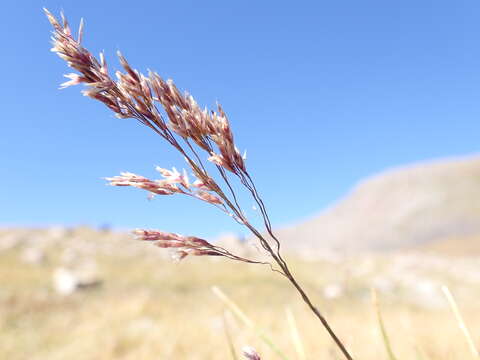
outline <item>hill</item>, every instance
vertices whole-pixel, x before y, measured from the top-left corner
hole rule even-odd
[[[480,156],[437,160],[393,169],[367,179],[359,184],[343,199],[318,215],[309,220],[287,228],[278,229],[277,233],[287,248],[305,251],[316,249],[328,249],[349,252],[368,250],[395,250],[426,245],[458,238],[465,239],[461,244],[476,249],[480,247],[463,243],[467,241],[478,241],[480,232]]]

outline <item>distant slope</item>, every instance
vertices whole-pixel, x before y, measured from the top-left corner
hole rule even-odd
[[[324,248],[349,252],[361,250],[389,250],[422,245],[435,241],[456,238],[480,239],[471,235],[480,234],[480,156],[475,156],[430,162],[394,169],[370,178],[362,182],[345,198],[313,219],[289,228],[278,229],[277,233],[287,248],[304,250]]]
[[[480,233],[475,235],[469,235],[461,237],[461,236],[451,238],[441,239],[437,241],[429,242],[421,245],[415,248],[415,250],[425,251],[443,255],[464,256],[476,256],[480,255]]]

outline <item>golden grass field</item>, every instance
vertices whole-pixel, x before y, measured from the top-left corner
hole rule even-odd
[[[235,359],[229,349],[229,335],[240,360],[240,349],[246,345],[254,346],[264,359],[281,359],[262,339],[261,334],[270,339],[287,359],[342,359],[323,329],[283,278],[262,266],[200,258],[174,263],[160,255],[160,249],[135,242],[125,235],[86,229],[72,231],[22,230],[0,230],[0,359],[16,360],[155,359]],[[356,258],[326,257],[315,259],[291,259],[292,268],[353,354],[355,359],[388,359],[370,296],[370,287],[377,287],[384,321],[397,359],[462,360],[473,357],[453,315],[439,289],[440,284],[448,285],[455,297],[475,341],[480,340],[480,266],[478,258],[446,258],[434,255],[403,254],[386,256],[360,256]],[[75,269],[89,268],[101,283],[65,296],[54,291],[52,276],[59,267]],[[217,286],[234,301],[253,322],[255,327],[246,326],[212,291],[212,286]],[[304,358],[292,336],[292,328],[286,316],[287,307],[293,313],[305,354]],[[42,256],[28,256],[33,246]]]

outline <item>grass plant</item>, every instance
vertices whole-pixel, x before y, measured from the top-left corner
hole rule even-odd
[[[201,238],[157,230],[138,229],[133,232],[141,240],[153,242],[156,246],[173,250],[179,260],[189,256],[218,256],[245,263],[269,265],[271,269],[287,279],[311,311],[327,331],[346,359],[352,359],[347,349],[296,278],[281,253],[281,242],[274,234],[266,207],[247,168],[246,153],[242,156],[235,143],[232,129],[223,108],[218,104],[216,112],[201,108],[190,94],[180,92],[171,79],[165,81],[156,71],[145,75],[131,67],[124,56],[117,53],[124,72],[116,71],[116,80],[110,76],[104,54],[100,53],[99,60],[82,46],[83,30],[83,20],[80,24],[76,39],[64,15],[60,22],[45,8],[45,12],[53,27],[52,50],[78,72],[65,75],[69,80],[62,84],[62,88],[79,84],[87,85],[82,94],[106,105],[119,118],[131,118],[150,128],[184,157],[190,172],[156,167],[163,179],[153,180],[127,171],[107,179],[112,186],[129,186],[147,190],[152,196],[188,196],[212,205],[249,230],[269,257],[265,262],[241,256]],[[259,210],[265,227],[258,230],[246,216],[238,200],[238,191],[233,184],[232,177],[239,180],[244,190],[249,193]],[[221,180],[217,181],[215,176],[211,175],[212,167]],[[195,176],[196,180],[190,181],[188,172]]]
[[[2,279],[6,289],[12,288],[13,298],[0,296],[0,302],[8,311],[0,324],[3,335],[0,339],[0,356],[14,360],[26,358],[36,350],[38,360],[58,345],[62,349],[51,359],[138,359],[158,358],[157,338],[179,332],[177,339],[161,345],[164,358],[196,358],[223,359],[225,355],[219,355],[215,339],[204,340],[199,332],[183,328],[181,323],[207,323],[212,314],[205,309],[216,306],[199,288],[210,285],[204,278],[209,277],[220,284],[211,290],[260,342],[261,352],[282,360],[294,359],[307,360],[306,348],[317,350],[323,357],[353,359],[351,353],[324,316],[324,311],[336,320],[350,347],[355,347],[355,358],[373,358],[378,355],[372,346],[365,347],[370,335],[366,329],[379,327],[389,360],[406,358],[431,359],[464,359],[465,353],[452,351],[449,347],[436,350],[432,336],[438,328],[443,328],[436,346],[451,339],[452,333],[443,311],[435,310],[422,314],[408,306],[399,307],[387,315],[395,325],[406,318],[423,325],[425,330],[415,329],[415,347],[403,340],[409,336],[396,335],[403,330],[399,326],[395,334],[396,354],[392,348],[375,290],[371,292],[376,313],[376,321],[366,318],[360,304],[351,300],[347,289],[344,299],[336,302],[334,310],[328,308],[329,303],[325,300],[322,313],[317,306],[319,296],[307,291],[307,286],[301,285],[281,251],[281,242],[274,233],[266,206],[248,170],[246,154],[242,155],[236,144],[231,126],[226,114],[219,104],[214,112],[201,108],[190,94],[180,92],[172,80],[165,80],[154,71],[145,75],[134,69],[122,54],[117,54],[123,70],[115,72],[116,78],[111,78],[103,52],[98,59],[82,45],[83,21],[79,25],[78,35],[74,36],[63,14],[60,21],[45,9],[46,14],[53,27],[53,50],[77,72],[65,75],[68,80],[62,84],[62,88],[83,83],[86,87],[82,94],[106,105],[119,118],[132,118],[155,132],[185,159],[188,171],[156,167],[161,179],[152,179],[129,172],[107,178],[109,185],[144,189],[151,196],[186,196],[212,206],[249,230],[266,256],[265,260],[243,255],[199,237],[152,229],[137,229],[133,231],[136,238],[173,252],[178,261],[188,257],[199,257],[221,270],[213,275],[194,259],[183,265],[185,273],[167,265],[162,265],[168,274],[160,278],[154,269],[157,263],[132,261],[121,266],[132,271],[110,288],[101,290],[108,297],[101,302],[93,292],[80,299],[60,299],[49,294],[36,297],[29,296],[33,284],[46,283],[45,272],[34,274],[10,259],[3,264],[18,275]],[[251,308],[244,310],[248,300],[259,309],[262,297],[267,299],[269,315],[265,319],[275,330],[288,328],[295,353],[277,346],[277,336],[274,341],[253,319],[260,315]],[[134,326],[148,328],[140,337],[122,327],[140,316],[154,318],[174,313],[178,320],[175,329],[157,327],[148,322]],[[443,287],[444,294],[461,330],[467,341],[470,357],[480,357],[474,340],[448,287]],[[253,281],[263,276],[269,280],[261,283],[253,297],[236,288],[237,294],[231,297],[220,289],[239,279]],[[292,292],[292,288],[307,306],[300,312],[303,332],[301,337],[290,303],[286,313],[287,327],[279,315]],[[246,215],[240,203],[239,192],[246,192],[257,205],[263,226],[257,228]],[[233,337],[224,316],[222,322],[231,359],[237,360]],[[333,352],[317,330],[319,320],[340,352]],[[118,263],[106,259],[105,271],[107,278],[118,272]],[[259,353],[251,347],[243,349],[243,357],[248,360],[261,360]],[[75,357],[78,339],[88,339],[88,350]],[[143,295],[135,297],[121,297],[133,288],[142,288]],[[250,268],[255,265],[267,265],[272,271],[266,275]],[[309,269],[305,274],[315,274],[319,271],[300,261],[298,270]],[[160,309],[155,296],[163,293],[166,306]],[[194,300],[177,299],[178,292],[188,293]],[[214,262],[215,258],[230,259],[235,263]],[[43,334],[39,340],[32,335],[33,328]],[[65,332],[64,338],[59,339],[50,334]],[[318,280],[316,276],[306,279],[315,285]],[[16,357],[12,354],[20,348],[23,353]],[[472,318],[478,317],[478,312],[469,312]],[[239,265],[250,272],[244,273],[239,270]],[[435,321],[442,325],[426,326]],[[283,337],[279,343],[283,344],[288,341]],[[88,337],[92,332],[99,336]],[[199,312],[199,301],[203,306]]]

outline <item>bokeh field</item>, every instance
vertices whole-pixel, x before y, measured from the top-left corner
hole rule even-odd
[[[323,329],[283,278],[266,267],[206,258],[186,259],[179,263],[171,262],[161,249],[133,241],[128,234],[82,228],[70,229],[57,228],[40,230],[6,229],[0,231],[0,359],[16,360],[155,359],[234,359],[230,346],[236,350],[238,360],[242,346],[249,345],[255,347],[264,359],[282,359],[263,339],[270,339],[286,359],[341,359],[341,355]],[[440,288],[446,284],[453,294],[474,340],[478,344],[480,329],[480,258],[470,255],[447,256],[424,251],[379,255],[361,255],[345,257],[327,253],[314,257],[290,257],[292,267],[315,301],[348,346],[356,359],[388,359],[371,297],[371,287],[377,288],[383,319],[397,359],[451,360],[472,358],[472,354]],[[211,289],[217,285],[255,325],[249,327]],[[301,342],[295,341],[295,328],[287,316],[287,310],[292,313]]]

